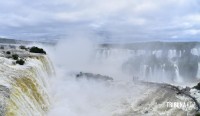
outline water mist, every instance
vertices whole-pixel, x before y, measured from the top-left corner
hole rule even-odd
[[[131,67],[130,65],[128,72],[124,66],[126,63],[131,64],[130,59],[134,59],[132,64],[139,63],[146,63],[142,59],[136,60],[137,56],[142,56],[143,52],[146,54],[145,51],[139,51],[136,53],[128,49],[108,48],[104,48],[100,47],[94,43],[91,39],[85,38],[75,38],[71,39],[67,39],[59,41],[56,46],[52,47],[46,47],[48,54],[52,60],[55,67],[56,72],[56,76],[50,79],[50,85],[51,97],[53,102],[48,115],[51,116],[60,115],[81,116],[107,116],[132,115],[141,114],[145,113],[150,106],[146,105],[146,101],[151,103],[152,116],[161,110],[159,108],[167,110],[169,115],[177,111],[177,109],[170,110],[166,108],[165,102],[170,99],[173,99],[167,94],[172,94],[173,98],[178,101],[175,94],[168,90],[163,89],[159,87],[153,86],[148,86],[148,84],[138,84],[137,81],[133,81],[135,77],[139,78],[143,81],[147,82],[147,81],[160,83],[165,82],[171,83],[173,81],[180,82],[181,78],[177,69],[174,73],[177,78],[172,80],[169,74],[163,70],[158,69],[154,69],[154,72],[150,67],[149,71],[151,76],[145,76],[146,65],[145,64],[140,67]],[[78,80],[76,79],[75,74],[80,72],[86,72],[90,73],[106,75],[114,78],[114,81],[100,81],[84,79]],[[154,100],[151,100],[151,98],[159,99],[163,102],[159,105],[155,105],[158,103]],[[160,51],[155,51],[153,53],[159,57]],[[174,53],[173,50],[168,57],[173,57]],[[144,105],[141,105],[140,101],[143,101]],[[151,58],[147,57],[148,61]]]

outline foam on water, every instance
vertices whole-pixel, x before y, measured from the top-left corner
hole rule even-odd
[[[46,56],[40,55],[37,56],[32,56],[32,58],[26,58],[26,64],[22,66],[13,64],[13,60],[8,58],[0,57],[0,61],[2,62],[0,65],[0,72],[1,80],[0,82],[1,88],[7,88],[3,91],[7,92],[1,95],[4,99],[4,100],[0,102],[6,102],[6,104],[2,104],[1,107],[1,115],[12,116],[29,116],[44,115],[46,114],[48,110],[50,105],[50,101],[48,91],[48,82],[47,77],[50,77],[54,71],[50,69],[50,64]]]
[[[57,76],[55,78],[51,78],[51,94],[54,98],[54,102],[48,115],[51,116],[57,115],[84,116],[121,116],[128,115],[126,116],[137,115],[163,115],[163,113],[170,115],[174,113],[177,115],[179,115],[190,113],[181,109],[172,109],[166,108],[166,101],[170,100],[179,101],[184,101],[178,97],[174,92],[158,86],[151,86],[147,84],[138,84],[137,82],[133,83],[133,77],[141,80],[155,82],[173,82],[171,81],[181,82],[182,77],[179,74],[179,69],[177,68],[175,72],[176,79],[168,78],[168,73],[164,69],[158,70],[153,70],[151,66],[149,69],[149,73],[148,78],[144,71],[147,69],[147,65],[143,65],[146,61],[136,60],[135,57],[139,56],[151,54],[151,53],[144,50],[132,51],[134,50],[125,49],[97,48],[91,41],[82,39],[77,39],[71,40],[64,40],[59,43],[53,48],[46,48],[54,64]],[[114,82],[101,82],[88,80],[84,80],[77,81],[74,76],[69,75],[72,72],[81,72],[88,72],[110,76],[114,78]],[[131,65],[126,69],[122,66],[133,57],[134,60],[127,64],[134,63],[141,63],[140,67],[131,67]],[[167,53],[169,58],[172,58],[178,54],[175,50],[171,50]],[[153,51],[156,57],[162,57],[162,50]],[[177,63],[178,62],[171,61],[174,67],[177,67]],[[156,101],[156,100],[160,101],[159,106]],[[189,101],[186,97],[185,101]],[[135,68],[135,70],[130,68]],[[162,65],[163,68],[165,65]]]

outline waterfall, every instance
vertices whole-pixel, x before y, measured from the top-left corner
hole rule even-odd
[[[14,62],[10,59],[4,58],[5,57],[0,57],[0,75],[1,79],[0,84],[0,88],[1,90],[0,95],[4,97],[2,101],[0,98],[1,102],[6,102],[1,104],[0,103],[1,107],[0,111],[1,115],[10,116],[42,116],[46,114],[48,110],[51,103],[50,102],[50,98],[48,94],[48,78],[52,78],[50,77],[54,75],[54,69],[53,69],[50,61],[47,56],[43,55],[34,55],[27,58],[26,57],[26,61],[25,65],[17,65],[12,63]]]
[[[156,49],[143,49],[143,45],[140,49],[131,49],[111,47],[105,47],[95,48],[91,47],[92,51],[84,48],[91,48],[86,44],[76,44],[77,41],[71,43],[67,41],[65,45],[64,42],[57,45],[55,51],[51,51],[54,57],[52,57],[55,65],[56,70],[58,75],[51,80],[52,94],[54,99],[54,103],[48,114],[50,116],[61,115],[80,116],[78,115],[92,116],[139,115],[161,115],[164,113],[171,115],[175,112],[175,115],[182,115],[190,112],[181,109],[171,108],[167,107],[167,102],[190,102],[190,99],[181,95],[177,95],[177,91],[173,90],[167,86],[163,86],[162,82],[167,83],[176,79],[176,77],[182,77],[181,73],[188,70],[181,67],[179,62],[187,63],[186,61],[191,58],[196,58],[189,54],[186,60],[180,58],[185,54],[182,50],[180,55],[179,50],[171,49],[163,50],[158,48]],[[94,75],[105,75],[113,78],[113,81],[99,82]],[[75,79],[84,73],[94,76],[94,80],[87,77],[82,79]]]
[[[190,52],[186,51],[181,51],[174,49],[169,49],[145,50],[140,50],[120,48],[108,48],[105,47],[97,49],[96,55],[97,61],[101,61],[114,62],[126,73],[133,77],[137,77],[141,80],[146,80],[155,82],[159,81],[160,82],[169,82],[176,81],[180,82],[184,80],[199,78],[200,73],[200,69],[195,64],[200,61],[199,60],[200,52],[199,48],[192,48]],[[186,67],[191,67],[194,69],[192,72]],[[196,74],[195,70],[197,70],[197,74]]]

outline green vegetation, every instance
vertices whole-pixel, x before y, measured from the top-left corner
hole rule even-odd
[[[9,51],[7,51],[6,54],[11,54],[11,52]]]
[[[20,59],[15,62],[17,63],[15,64],[24,65],[25,61],[22,59]]]
[[[34,46],[30,48],[30,52],[35,53],[47,54],[46,53],[42,48],[39,48]]]
[[[27,48],[25,46],[21,45],[18,47],[21,49],[25,49],[26,51]]]
[[[195,86],[194,87],[195,89],[200,90],[200,83],[199,83]]]
[[[22,45],[18,47],[20,48],[20,49],[28,51],[30,49],[26,47],[27,46]]]
[[[198,114],[195,114],[195,116],[200,116],[200,113],[196,113]]]
[[[0,49],[4,49],[4,46],[1,46]]]
[[[19,56],[17,54],[13,54],[12,57],[14,60],[18,60]]]

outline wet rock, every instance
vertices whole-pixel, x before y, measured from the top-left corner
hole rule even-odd
[[[177,95],[179,95],[183,93],[188,94],[192,94],[190,92],[191,88],[190,87],[186,87],[182,89],[179,89],[181,90],[177,92]]]
[[[191,53],[190,51],[186,51],[179,60],[178,64],[179,70],[179,74],[186,80],[191,80],[192,78],[195,79],[197,75],[198,69],[198,57],[192,54]]]
[[[11,98],[10,97],[10,90],[6,87],[2,85],[0,85],[0,116],[5,116],[6,110],[6,103],[7,99]]]
[[[102,80],[105,81],[112,80],[114,79],[108,76],[100,75],[100,74],[86,73],[81,72],[77,74],[76,75],[77,80],[78,79],[85,78],[89,80],[91,79],[96,80]]]

